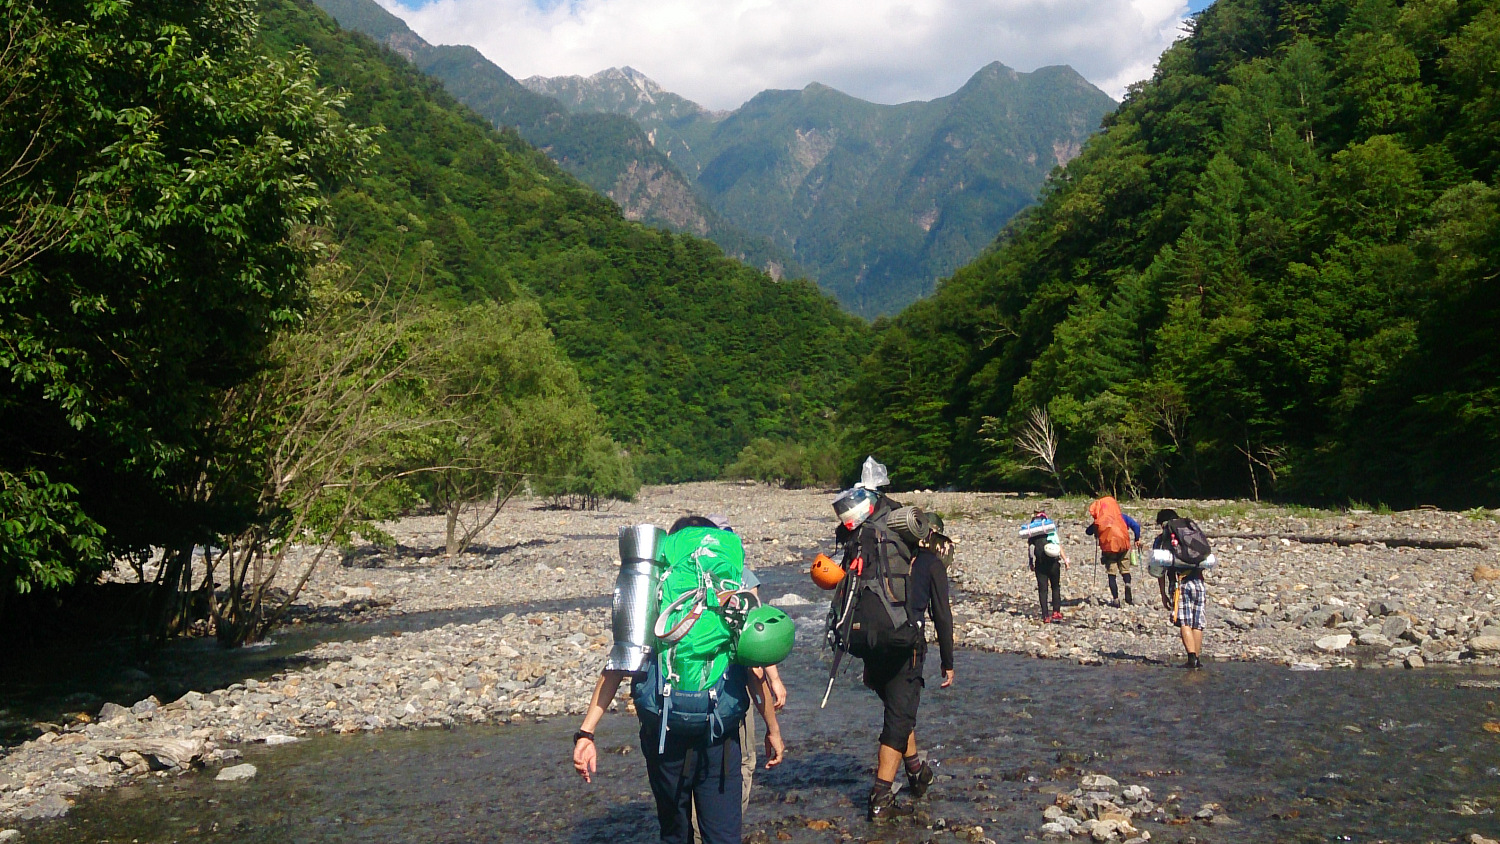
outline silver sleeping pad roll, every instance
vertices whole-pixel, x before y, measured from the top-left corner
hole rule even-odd
[[[614,641],[604,669],[634,672],[645,670],[651,651],[652,628],[655,621],[655,596],[666,532],[650,523],[620,528],[619,537],[620,567],[613,595],[612,610],[612,628]]]

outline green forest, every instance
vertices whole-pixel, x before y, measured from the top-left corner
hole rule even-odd
[[[847,372],[869,349],[868,328],[806,282],[779,282],[724,256],[714,244],[624,221],[618,209],[512,133],[497,131],[394,53],[338,26],[309,2],[234,0],[139,4],[0,0],[0,354],[0,602],[21,592],[66,589],[123,560],[149,581],[148,626],[160,635],[210,629],[230,645],[259,637],[296,596],[268,588],[279,572],[299,572],[358,537],[382,541],[379,520],[414,510],[448,514],[447,554],[458,553],[523,488],[574,505],[633,495],[640,482],[718,477],[751,441],[790,442],[827,436]],[[311,561],[288,552],[296,542],[324,549]]]
[[[1194,18],[1191,32],[1165,53],[1152,79],[1136,86],[1078,158],[1051,176],[1039,203],[1005,228],[989,254],[946,279],[936,294],[883,323],[844,411],[856,451],[881,454],[904,485],[1021,486],[1142,493],[1268,496],[1315,501],[1465,507],[1500,503],[1500,182],[1500,8],[1484,0],[1221,0]]]
[[[259,638],[296,597],[269,586],[362,539],[384,541],[380,520],[415,511],[447,516],[446,554],[460,554],[517,494],[528,491],[569,507],[634,496],[641,483],[742,476],[790,486],[830,483],[873,453],[902,487],[1030,488],[1462,507],[1500,505],[1500,144],[1500,8],[1471,0],[1304,2],[1222,0],[1196,17],[1189,33],[986,252],[897,317],[866,325],[804,281],[775,281],[704,240],[639,225],[511,131],[499,131],[394,52],[337,24],[306,0],[197,0],[175,3],[0,0],[0,456],[0,602],[88,583],[114,564],[131,565],[149,588],[142,618],[157,635],[210,631],[230,645]]]

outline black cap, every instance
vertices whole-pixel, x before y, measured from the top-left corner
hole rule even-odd
[[[1158,511],[1155,518],[1155,524],[1160,525],[1168,521],[1174,520],[1179,518],[1178,513],[1172,509],[1163,509]]]

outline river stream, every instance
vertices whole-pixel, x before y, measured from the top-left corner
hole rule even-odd
[[[784,766],[759,773],[745,832],[750,841],[957,841],[976,825],[999,842],[1038,836],[1044,807],[1090,772],[1151,788],[1153,801],[1178,805],[1189,815],[1212,803],[1231,823],[1144,824],[1155,842],[1453,841],[1473,833],[1500,835],[1500,733],[1500,674],[1480,671],[1294,671],[1268,664],[1212,663],[1199,673],[1153,662],[1099,667],[961,650],[955,687],[937,689],[937,652],[931,652],[918,735],[940,775],[915,819],[874,827],[862,819],[879,727],[879,702],[859,684],[856,662],[842,673],[827,709],[817,708],[829,670],[816,644],[822,609],[816,603],[790,609],[799,620],[799,648],[783,669],[792,697],[782,717],[789,752]],[[67,818],[22,826],[26,842],[433,842],[548,841],[622,844],[655,840],[655,824],[631,715],[608,716],[600,729],[601,771],[592,786],[578,780],[568,763],[575,718],[504,726],[315,737],[287,747],[247,751],[260,774],[245,783],[214,782],[212,771],[84,795]],[[787,572],[765,572],[769,594],[796,590],[818,599]],[[1212,617],[1205,650],[1212,654]]]

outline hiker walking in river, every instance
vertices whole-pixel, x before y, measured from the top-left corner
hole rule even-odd
[[[742,784],[741,809],[742,815],[748,810],[757,758],[755,747],[757,731],[755,717],[756,706],[751,706],[741,724],[739,738],[742,753],[741,770]],[[762,680],[776,710],[784,709],[787,699],[787,691],[780,676],[778,666],[773,665],[760,668],[752,668],[751,673]],[[749,590],[759,599],[760,595],[760,581],[747,558],[743,572],[742,587]],[[726,515],[719,514],[709,514],[706,519],[720,529],[735,532]],[[694,816],[693,830],[696,838],[704,838]]]
[[[1060,587],[1061,570],[1070,564],[1061,543],[1057,527],[1044,510],[1037,510],[1020,531],[1020,535],[1027,540],[1027,560],[1029,569],[1035,574],[1040,608],[1040,619],[1042,624],[1062,622]],[[1051,609],[1049,613],[1048,595],[1050,589]]]
[[[1157,577],[1164,607],[1169,610],[1172,624],[1177,626],[1186,654],[1185,667],[1191,670],[1200,669],[1206,610],[1206,587],[1204,581],[1204,571],[1214,565],[1216,560],[1205,534],[1191,519],[1181,517],[1173,509],[1161,509],[1155,520],[1162,533],[1153,541],[1151,563],[1152,571]]]
[[[795,633],[793,622],[775,607],[763,606],[745,585],[744,552],[739,537],[704,517],[680,518],[666,534],[647,524],[624,530],[621,536],[622,571],[617,584],[613,624],[617,638],[574,740],[572,759],[575,770],[589,783],[599,768],[594,733],[624,678],[632,679],[631,695],[640,723],[640,737],[663,844],[683,844],[694,840],[693,822],[707,844],[738,844],[741,840],[743,787],[741,725],[752,703],[759,708],[765,727],[766,768],[781,764],[784,750],[774,699],[766,679],[754,671],[778,664],[791,650]],[[634,613],[635,599],[649,594],[651,612]],[[650,619],[648,635],[638,627]]]
[[[951,553],[951,541],[935,531],[920,509],[900,506],[877,491],[885,481],[885,468],[869,459],[862,482],[833,502],[840,522],[835,538],[842,551],[842,563],[823,566],[829,577],[823,579],[815,562],[814,581],[836,589],[830,614],[830,640],[837,651],[846,651],[864,661],[864,684],[878,695],[883,705],[883,721],[877,752],[876,780],[868,796],[867,819],[874,822],[914,813],[912,804],[897,802],[894,784],[898,771],[905,769],[908,790],[914,798],[922,798],[936,777],[930,764],[921,758],[915,733],[926,651],[925,619],[931,615],[939,642],[943,688],[951,687],[954,677],[952,618],[944,554]]]
[[[1141,528],[1139,522],[1123,512],[1115,498],[1111,496],[1104,496],[1091,504],[1088,510],[1093,522],[1086,530],[1087,534],[1096,537],[1100,552],[1100,561],[1105,567],[1108,579],[1108,586],[1112,596],[1111,606],[1120,607],[1119,580],[1123,580],[1125,587],[1125,603],[1133,605],[1131,549],[1140,542]]]

